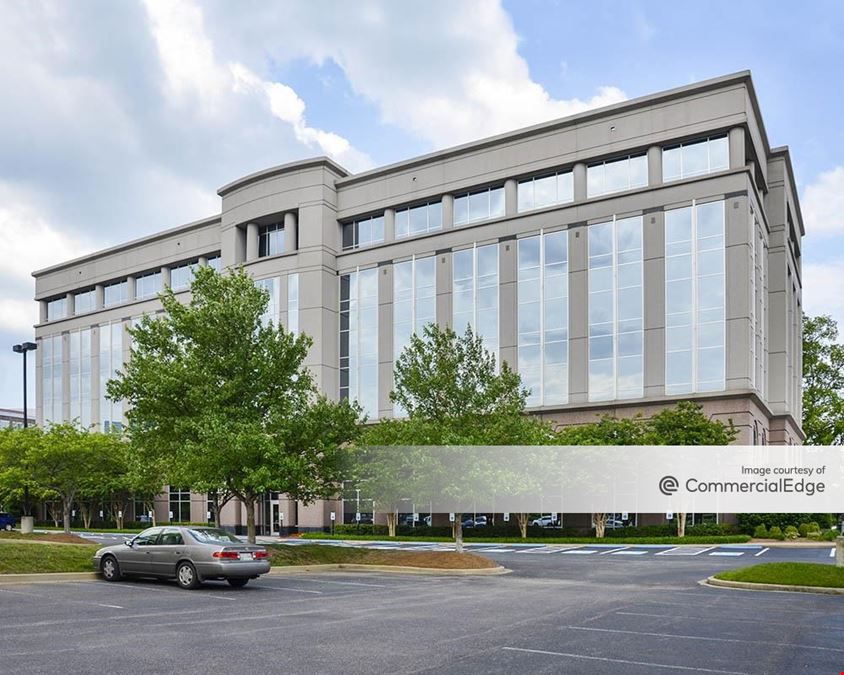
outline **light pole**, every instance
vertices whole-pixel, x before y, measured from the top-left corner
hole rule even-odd
[[[13,352],[22,354],[23,358],[23,424],[24,428],[28,428],[27,390],[27,378],[26,357],[27,351],[33,351],[37,349],[37,344],[32,342],[23,342],[23,343],[12,346]]]
[[[23,342],[23,343],[12,346],[13,352],[22,354],[23,358],[23,426],[26,430],[28,426],[27,387],[27,378],[26,355],[28,351],[33,351],[37,349],[37,344],[32,342]],[[24,513],[21,518],[21,532],[25,534],[32,533],[34,526],[34,520],[30,513],[29,492],[28,486],[24,485],[24,497],[23,501]]]

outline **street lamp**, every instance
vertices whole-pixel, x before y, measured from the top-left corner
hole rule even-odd
[[[24,428],[28,428],[27,388],[27,378],[26,357],[27,351],[33,351],[37,349],[37,344],[32,342],[23,342],[23,343],[15,345],[12,348],[15,353],[19,353],[23,355],[23,424]]]

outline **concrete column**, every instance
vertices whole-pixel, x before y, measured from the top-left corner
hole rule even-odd
[[[728,136],[729,152],[729,164],[730,168],[740,168],[744,167],[746,163],[745,142],[745,131],[743,127],[735,127],[730,129]]]
[[[66,295],[66,306],[65,317],[71,317],[75,315],[75,294],[69,291]]]
[[[70,344],[69,333],[64,332],[61,337],[61,348],[62,352],[61,356],[62,370],[61,395],[62,399],[62,421],[70,420],[70,370],[69,366],[70,356]]]
[[[256,260],[259,255],[259,226],[255,223],[248,223],[246,230],[246,262],[250,262]]]
[[[127,278],[127,300],[130,302],[136,300],[136,277],[130,274]]]
[[[505,215],[508,217],[516,215],[518,211],[518,185],[516,179],[507,179],[504,184],[505,202]]]
[[[569,403],[580,403],[588,401],[588,275],[587,228],[584,223],[569,228],[568,244],[569,248]]]
[[[162,289],[169,287],[171,283],[170,266],[161,266],[161,279]]]
[[[442,328],[453,326],[452,293],[452,252],[441,252],[436,257],[436,315],[437,325]]]
[[[575,202],[585,200],[587,197],[587,168],[586,164],[581,162],[582,163],[576,163],[573,168],[573,188],[574,200]]]
[[[43,324],[47,322],[47,302],[44,300],[39,300],[39,323]]]
[[[750,279],[755,272],[752,257],[752,231],[749,225],[750,218],[748,201],[745,196],[729,198],[724,202],[725,214],[725,251],[726,293],[725,297],[726,339],[726,390],[750,389],[752,385],[752,370],[754,366],[750,359],[749,345],[754,338],[751,316],[753,301]]]
[[[643,275],[645,292],[644,297],[644,393],[645,397],[664,395],[665,373],[665,299],[664,234],[664,213],[660,211],[643,214]]]
[[[649,146],[647,153],[648,175],[648,185],[652,187],[657,186],[662,184],[662,150],[661,146]]]
[[[395,241],[395,209],[385,209],[384,214],[384,242]]]
[[[104,308],[104,284],[96,284],[95,287],[95,309],[99,310]]]
[[[517,369],[517,334],[516,321],[507,318],[517,317],[517,267],[518,263],[517,250],[517,242],[516,239],[499,243],[499,332],[500,360],[509,364],[512,369]]]
[[[378,417],[392,417],[393,405],[388,397],[394,386],[393,375],[393,265],[385,265],[378,268],[378,404]]]
[[[835,566],[840,568],[844,566],[844,536],[838,536],[835,541]]]
[[[221,231],[221,267],[225,269],[245,262],[246,258],[246,234],[244,229],[236,226],[231,226]]]
[[[200,256],[197,261],[199,266],[206,266],[208,263],[207,257],[205,256]]]
[[[298,248],[298,218],[296,212],[289,212],[284,214],[283,224],[284,226],[284,253],[294,253]]]
[[[453,195],[447,195],[442,196],[442,229],[452,229],[454,224],[454,199]]]

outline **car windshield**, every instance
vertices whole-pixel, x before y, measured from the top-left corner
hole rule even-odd
[[[193,538],[202,543],[220,543],[224,544],[237,543],[241,543],[241,541],[233,535],[226,531],[221,529],[191,529],[189,532]]]

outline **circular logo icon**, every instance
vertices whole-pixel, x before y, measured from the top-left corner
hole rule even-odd
[[[678,480],[673,476],[667,475],[659,480],[659,488],[663,495],[670,496],[678,490],[679,484]]]

